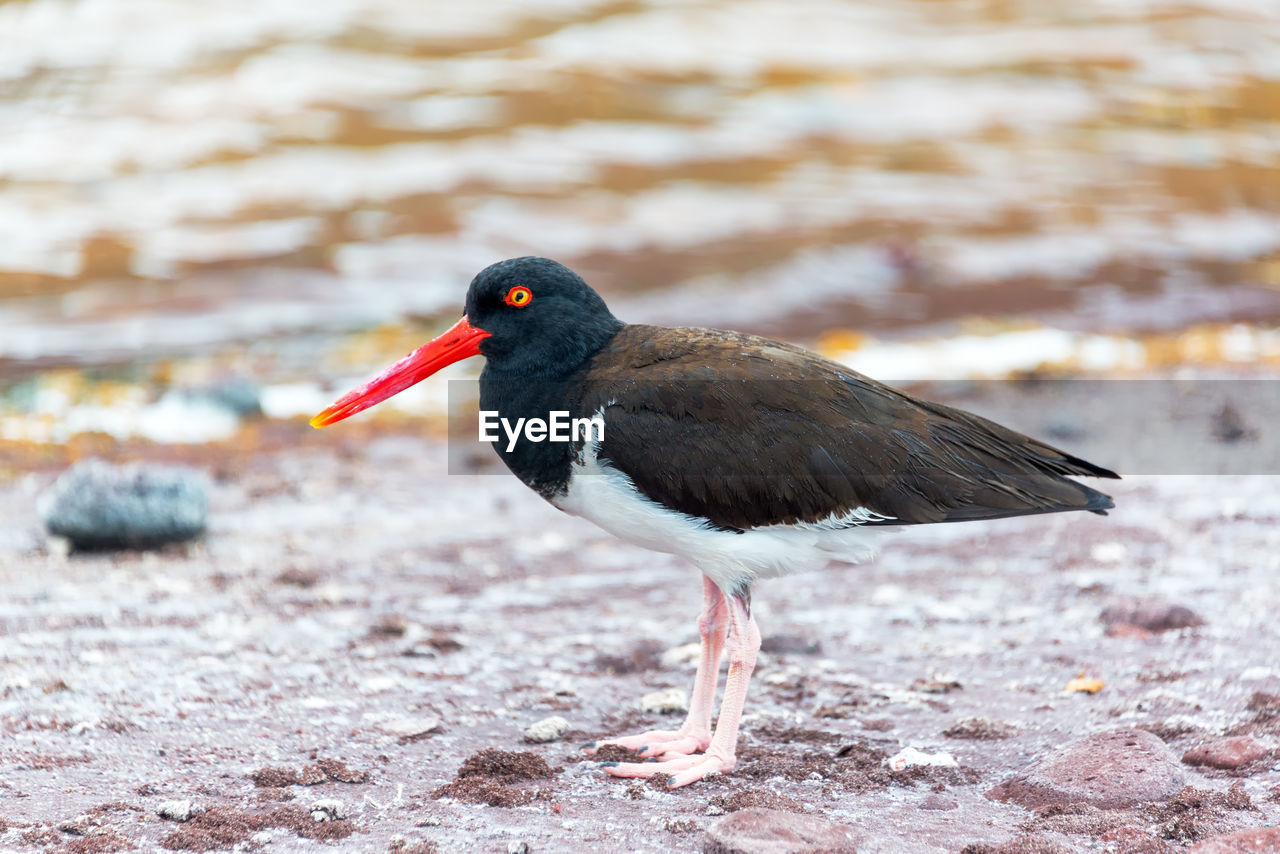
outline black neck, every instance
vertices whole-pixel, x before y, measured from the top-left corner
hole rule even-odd
[[[527,359],[513,360],[488,358],[480,378],[480,408],[484,411],[495,412],[514,426],[518,419],[538,418],[548,420],[555,411],[569,412],[568,418],[592,417],[595,413],[581,411],[583,379],[592,358],[624,325],[610,317],[617,326],[598,339],[599,343],[575,362],[569,370],[556,370],[555,363],[536,364]],[[582,442],[530,442],[521,437],[512,450],[508,451],[506,434],[500,427],[494,448],[508,468],[528,486],[548,498],[564,492],[567,487],[571,465],[581,449]],[[566,349],[581,350],[571,346],[574,342],[566,342]]]

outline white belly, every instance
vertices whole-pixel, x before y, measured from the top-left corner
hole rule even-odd
[[[833,560],[860,562],[873,557],[882,536],[893,529],[848,527],[836,528],[832,524],[762,526],[739,533],[715,529],[707,520],[670,510],[638,493],[627,475],[598,461],[595,442],[587,444],[579,461],[573,465],[566,494],[552,498],[553,505],[566,512],[587,519],[620,538],[653,550],[680,555],[690,560],[725,591],[745,590],[754,580],[821,568]]]

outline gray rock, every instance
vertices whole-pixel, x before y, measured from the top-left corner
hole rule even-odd
[[[730,814],[714,822],[705,833],[703,844],[703,854],[820,854],[855,854],[851,827],[809,815],[762,808],[748,808]]]
[[[1161,632],[1204,625],[1205,621],[1188,607],[1154,598],[1137,599],[1129,598],[1120,600],[1110,605],[1101,612],[1100,619],[1107,627],[1126,626],[1135,626],[1150,632]]]
[[[919,806],[920,809],[934,811],[949,811],[958,808],[958,802],[955,798],[947,797],[937,794],[930,794],[923,799]]]
[[[319,822],[342,820],[347,817],[344,803],[340,800],[332,798],[323,798],[315,801],[311,806],[310,814],[312,819]]]
[[[688,699],[684,689],[670,688],[665,690],[652,692],[641,697],[641,709],[646,712],[670,714],[686,711],[688,707]]]
[[[156,813],[160,818],[177,822],[187,822],[195,812],[192,802],[188,800],[172,800],[160,804],[157,808]]]
[[[192,539],[205,531],[208,510],[207,481],[203,475],[188,469],[140,464],[118,466],[93,459],[74,464],[39,499],[39,511],[51,535],[65,538],[79,549],[102,549],[149,547]]]
[[[1141,730],[1116,730],[1085,737],[1034,763],[1019,774],[988,791],[985,795],[992,800],[1013,802],[1030,809],[1051,805],[1087,804],[1104,809],[1124,808],[1147,802],[1167,800],[1185,785],[1185,775],[1176,755],[1156,736]]]
[[[545,743],[557,740],[569,730],[569,722],[562,716],[552,716],[535,722],[523,731],[523,738],[530,743]]]
[[[231,412],[241,418],[252,418],[261,417],[263,413],[260,396],[261,391],[259,386],[245,379],[236,378],[218,381],[209,385],[190,389],[185,393],[189,400],[206,401]]]
[[[406,717],[392,720],[382,724],[378,727],[384,732],[396,736],[406,741],[412,741],[439,730],[442,722],[436,717]]]

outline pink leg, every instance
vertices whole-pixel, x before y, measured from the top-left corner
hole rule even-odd
[[[661,774],[673,775],[668,787],[675,788],[703,779],[709,775],[729,772],[734,768],[738,728],[750,678],[760,644],[760,634],[745,597],[733,596],[727,598],[730,621],[728,644],[729,670],[719,718],[709,746],[702,755],[684,755],[654,763],[622,763],[605,765],[607,772],[615,776],[628,777],[645,777]]]
[[[662,755],[686,755],[701,750],[705,750],[711,741],[711,718],[719,672],[719,666],[730,624],[726,599],[716,585],[704,575],[702,609],[697,620],[701,643],[700,656],[688,716],[679,730],[659,730],[597,742],[587,747],[591,751],[606,745],[616,745],[636,751],[642,757],[654,757]]]

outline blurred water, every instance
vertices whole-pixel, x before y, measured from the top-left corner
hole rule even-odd
[[[979,315],[1028,318],[1077,332],[1177,328],[1209,320],[1272,321],[1280,313],[1280,9],[1272,0],[860,0],[722,0],[718,2],[389,0],[27,0],[0,5],[0,358],[14,365],[118,361],[258,340],[313,342],[337,331],[457,312],[469,277],[494,259],[545,253],[581,270],[626,320],[732,326],[805,339],[837,326],[882,332]]]

